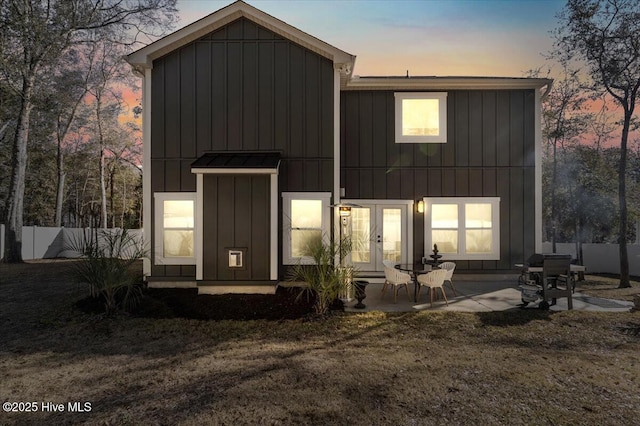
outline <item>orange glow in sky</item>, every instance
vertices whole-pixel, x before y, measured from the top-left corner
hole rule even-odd
[[[389,75],[404,76],[409,69],[410,75],[469,76],[504,76],[519,77],[529,70],[540,67],[544,62],[543,56],[552,46],[550,31],[557,25],[555,16],[564,6],[564,0],[408,0],[317,0],[246,0],[253,6],[297,28],[357,57],[354,73],[358,75]],[[228,0],[184,0],[178,2],[180,21],[178,27],[182,27],[232,3]]]

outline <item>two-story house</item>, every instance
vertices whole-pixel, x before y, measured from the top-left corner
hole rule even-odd
[[[288,265],[304,262],[307,241],[336,232],[339,212],[330,206],[351,203],[348,233],[359,241],[349,259],[362,273],[377,274],[385,259],[403,263],[417,262],[437,245],[444,259],[454,260],[460,270],[496,272],[508,270],[541,248],[541,99],[552,84],[549,79],[466,77],[354,77],[355,57],[243,2],[238,1],[127,56],[128,61],[143,79],[144,207],[144,231],[152,253],[144,268],[147,281],[154,286],[198,286],[200,292],[257,291],[272,288],[283,279]]]

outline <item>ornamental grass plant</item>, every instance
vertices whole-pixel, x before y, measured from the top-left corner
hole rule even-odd
[[[323,316],[327,314],[332,304],[340,298],[348,294],[354,274],[353,266],[343,264],[343,260],[351,250],[352,246],[351,240],[346,236],[337,240],[333,239],[317,239],[309,241],[306,248],[306,258],[312,260],[306,264],[299,263],[289,270],[288,281],[300,281],[305,283],[300,296],[315,297],[314,311],[316,315]]]
[[[143,295],[144,284],[140,272],[136,273],[132,267],[138,260],[146,256],[146,251],[141,241],[125,229],[83,233],[80,238],[75,238],[70,245],[69,249],[76,252],[80,255],[80,261],[73,263],[72,276],[78,283],[88,285],[90,296],[95,299],[101,299],[104,304],[105,314],[111,315],[120,310],[130,311],[137,307]]]

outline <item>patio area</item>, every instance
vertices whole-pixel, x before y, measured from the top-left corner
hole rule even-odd
[[[389,288],[381,294],[384,278],[361,278],[369,283],[366,288],[366,297],[362,302],[367,306],[363,309],[354,309],[355,300],[346,304],[345,311],[352,312],[380,311],[387,312],[438,311],[481,312],[502,311],[521,309],[521,294],[517,284],[518,275],[491,275],[455,274],[453,281],[457,296],[454,296],[448,284],[444,285],[448,301],[448,306],[441,297],[433,302],[433,307],[430,306],[428,289],[423,287],[418,303],[414,302],[414,289],[413,284],[409,286],[409,296],[403,287],[398,290],[397,304],[393,302],[393,289]],[[632,302],[599,298],[588,296],[575,291],[573,295],[573,309],[580,311],[628,312],[633,306]],[[550,311],[562,311],[567,310],[567,298],[557,299],[557,304],[550,307]],[[537,303],[528,304],[527,309],[537,309]]]

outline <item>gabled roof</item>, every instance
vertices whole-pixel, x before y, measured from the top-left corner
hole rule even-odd
[[[282,37],[298,44],[338,64],[341,69],[348,72],[352,71],[355,61],[355,56],[343,51],[308,34],[252,6],[239,0],[183,28],[160,39],[128,55],[126,59],[136,70],[140,71],[145,68],[152,68],[153,60],[163,56],[208,34],[240,18],[246,18],[261,26],[270,30]]]

